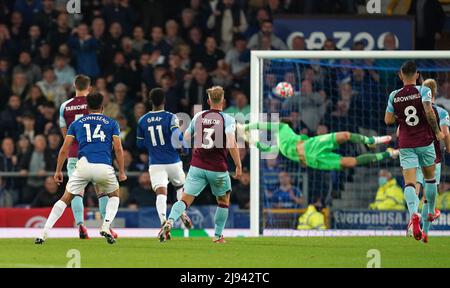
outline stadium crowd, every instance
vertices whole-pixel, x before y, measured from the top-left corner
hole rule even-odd
[[[212,85],[220,85],[226,88],[227,113],[249,113],[249,82],[250,50],[307,49],[305,39],[299,36],[286,43],[274,31],[272,18],[281,14],[318,13],[354,13],[356,8],[351,0],[327,1],[328,5],[316,5],[322,1],[256,0],[171,0],[169,5],[163,1],[136,1],[122,0],[82,1],[82,14],[67,14],[65,0],[6,0],[0,2],[0,171],[20,173],[23,178],[0,178],[0,207],[31,205],[36,206],[49,206],[57,199],[54,195],[62,192],[45,175],[55,169],[57,154],[62,141],[58,123],[60,105],[74,94],[72,83],[74,76],[80,72],[93,78],[93,88],[105,95],[104,113],[118,120],[125,151],[125,163],[128,171],[137,172],[140,176],[130,178],[122,188],[124,207],[152,206],[156,195],[147,192],[150,188],[150,180],[147,173],[147,155],[135,147],[136,121],[150,109],[147,97],[149,89],[159,86],[166,91],[166,110],[176,113],[183,112],[192,115],[194,106],[206,104],[206,89]],[[328,78],[327,71],[308,66],[302,73],[300,82],[293,73],[285,73],[284,78],[295,85],[300,94],[290,99],[291,103],[271,102],[268,107],[279,110],[283,105],[308,107],[300,118],[298,110],[289,111],[288,115],[299,129],[310,135],[334,131],[343,126],[333,127],[334,123],[352,123],[348,115],[355,112],[359,100],[381,85],[369,86],[384,80],[383,76],[372,71],[344,69],[333,76],[336,81],[331,85],[323,82]],[[307,207],[297,180],[282,171],[276,160],[264,167],[274,172],[273,177],[267,177],[265,185],[270,207]],[[242,147],[241,152],[245,175],[235,184],[234,202],[244,209],[249,208],[249,150]],[[87,208],[96,206],[96,197],[91,186],[85,198]],[[394,36],[388,34],[384,42],[385,49],[396,49]],[[209,193],[203,193],[196,203],[203,204],[215,203]],[[336,50],[333,39],[328,39],[323,46],[323,50]],[[264,85],[273,87],[278,79],[268,74]],[[355,42],[352,49],[364,49],[364,43]],[[358,126],[369,128],[378,123],[364,122]],[[323,119],[324,114],[332,115],[328,122]],[[379,111],[370,107],[368,113]],[[183,159],[187,166],[190,159]],[[376,100],[373,105],[382,105]]]

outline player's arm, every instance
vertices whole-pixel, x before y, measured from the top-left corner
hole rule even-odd
[[[427,120],[432,129],[436,136],[436,137],[439,141],[443,139],[444,139],[444,134],[441,132],[440,127],[433,108],[431,100],[429,101],[422,101],[423,105],[426,115]]]
[[[125,173],[124,162],[124,156],[122,144],[120,137],[117,135],[113,135],[113,146],[116,158],[117,164],[118,162],[119,176],[119,180],[120,182],[124,181],[128,178],[127,177]]]
[[[256,147],[261,151],[265,153],[275,153],[279,151],[279,150],[278,146],[273,146],[267,145],[258,141],[256,144]]]
[[[54,177],[55,182],[59,185],[63,182],[62,168],[64,163],[66,160],[68,155],[69,149],[74,139],[74,135],[67,135],[61,148],[60,149],[58,156],[56,169]]]
[[[386,125],[391,125],[395,124],[396,121],[394,111],[393,103],[393,99],[395,95],[396,91],[394,91],[389,95],[388,104],[386,109],[385,116],[384,120]]]
[[[144,134],[139,120],[137,128],[136,145],[138,149],[145,149]]]
[[[64,117],[65,103],[63,103],[60,108],[59,115],[59,124],[60,128],[63,138],[66,138],[67,132],[67,124]]]
[[[237,143],[235,134],[236,132],[236,123],[235,119],[234,119],[229,116],[229,117],[225,119],[225,131],[226,137],[227,147],[234,162],[236,169],[235,175],[233,177],[234,179],[238,179],[241,177],[242,173],[242,165],[240,157],[239,149]]]
[[[444,139],[445,147],[447,153],[450,153],[450,134],[449,127],[447,126],[441,126],[441,130],[444,135]]]
[[[439,121],[433,108],[432,101],[432,93],[431,89],[423,85],[420,89],[420,93],[422,98],[422,102],[424,109],[426,115],[427,121],[432,129],[436,136],[436,137],[439,141],[444,139],[444,136],[440,129],[439,122]]]

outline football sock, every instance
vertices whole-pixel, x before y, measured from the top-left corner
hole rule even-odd
[[[177,199],[178,201],[181,200],[182,197],[183,187],[181,187],[176,190],[177,195]]]
[[[158,194],[156,200],[156,206],[157,210],[161,225],[166,221],[167,203],[167,195],[162,194]]]
[[[84,223],[84,210],[83,197],[76,195],[71,202],[71,206],[75,221],[77,225],[80,225]]]
[[[429,212],[434,215],[435,211],[436,200],[437,190],[437,186],[436,181],[437,180],[434,179],[430,180],[426,180],[425,187],[424,186],[426,198],[428,203],[428,213],[425,216],[426,220],[424,220],[424,231],[427,235],[432,222],[427,221],[428,215]]]
[[[354,133],[350,133],[350,142],[360,144],[374,144],[375,142],[375,140],[373,136],[369,137],[359,134]]]
[[[47,220],[44,227],[44,235],[46,235],[50,229],[54,226],[57,221],[62,215],[67,206],[66,203],[60,200],[55,203]]]
[[[424,231],[427,235],[431,224],[431,222],[429,222],[427,218],[428,218],[429,208],[428,202],[426,199],[423,204],[421,215],[421,219],[423,231]]]
[[[357,165],[365,165],[379,161],[383,160],[390,157],[390,156],[389,152],[380,152],[378,153],[373,153],[363,154],[356,157]]]
[[[215,217],[214,216],[215,230],[215,236],[219,238],[220,237],[222,236],[222,233],[225,227],[228,216],[229,210],[227,206],[218,206],[216,210]]]
[[[410,216],[411,218],[412,216],[412,215],[418,211],[418,207],[417,203],[419,203],[417,193],[416,195],[415,186],[412,184],[407,184],[404,188],[404,195],[407,205]]]
[[[110,197],[108,200],[108,202],[106,208],[106,212],[102,228],[107,229],[109,229],[111,224],[115,217],[119,207],[120,201],[119,197]]]
[[[174,220],[172,221],[177,221],[181,215],[186,209],[187,207],[185,203],[185,202],[181,201],[177,201],[172,207],[170,214],[168,218]]]
[[[108,201],[109,196],[105,195],[98,198],[99,205],[99,209],[102,219],[105,219],[106,212],[106,208]]]

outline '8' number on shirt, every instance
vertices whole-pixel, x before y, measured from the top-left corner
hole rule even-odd
[[[105,142],[106,137],[104,133],[101,129],[101,125],[99,124],[97,125],[92,136],[90,124],[84,124],[83,126],[86,130],[86,134],[87,142],[92,142],[92,139],[100,139],[101,142]]]
[[[405,121],[407,125],[411,126],[415,126],[419,124],[419,118],[417,115],[417,109],[413,106],[409,106],[405,108],[404,113],[406,117]]]

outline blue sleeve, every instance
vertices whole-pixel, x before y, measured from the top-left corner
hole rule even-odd
[[[77,122],[73,122],[69,127],[67,132],[67,136],[68,135],[75,137],[76,137],[76,133],[75,128]]]
[[[114,120],[113,123],[113,132],[112,130],[113,136],[117,136],[120,137],[120,128],[118,122]]]
[[[431,89],[425,86],[420,86],[420,88],[419,90],[422,98],[422,102],[431,102],[432,100],[432,93]]]
[[[439,109],[439,114],[440,126],[446,126],[450,127],[450,120],[448,112],[444,109]]]
[[[171,121],[170,124],[170,130],[172,131],[178,128],[179,128],[179,120],[177,116],[176,115],[172,115]]]
[[[64,128],[67,127],[66,121],[64,117],[64,112],[67,102],[65,102],[60,106],[59,115],[59,124],[60,128]]]
[[[236,130],[236,123],[235,119],[231,116],[227,114],[223,114],[225,121],[225,133],[228,134],[234,134]]]
[[[195,115],[194,116],[188,127],[186,131],[190,133],[192,135],[194,135],[195,131],[195,123],[197,119],[202,112],[200,112]]]
[[[139,149],[145,149],[144,136],[144,132],[142,130],[141,123],[142,118],[138,120],[137,130],[136,135],[137,133],[136,140],[136,144]]]
[[[393,100],[398,90],[396,90],[392,92],[389,96],[388,102],[386,110],[386,112],[393,113],[394,113]]]

